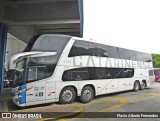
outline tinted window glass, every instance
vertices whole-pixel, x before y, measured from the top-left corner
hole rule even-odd
[[[123,74],[124,78],[132,78],[134,75],[134,69],[124,69]]]
[[[152,58],[151,54],[149,54],[145,53],[145,61],[147,62],[151,62],[152,60]]]
[[[51,51],[62,52],[64,48],[68,42],[71,38],[71,36],[64,35],[50,34],[45,34],[41,35],[37,35],[32,38],[25,49],[24,52],[33,51],[49,51],[47,52]]]
[[[121,48],[117,49],[119,50],[120,58],[123,59],[131,60],[135,60],[135,56],[134,53],[131,52],[133,51]]]
[[[78,56],[82,56],[86,55],[91,56],[106,57],[110,56],[109,55],[109,46],[106,46],[104,45],[91,42],[84,41],[80,40],[76,40],[73,45],[70,51],[69,56],[70,57]]]
[[[44,79],[49,77],[52,76],[53,72],[55,68],[55,65],[45,65],[43,66],[36,66],[28,67],[28,73],[27,82],[31,82],[34,81]]]
[[[110,46],[109,45],[105,45],[92,42],[85,41],[79,40],[75,40],[75,41],[72,47],[68,56],[70,57],[79,56],[83,56],[87,55],[90,56],[107,57],[121,59],[133,60],[140,61],[146,61],[148,62],[152,60],[151,55],[149,54],[135,51],[122,48]]]
[[[139,61],[151,62],[152,60],[151,54],[150,54],[139,52],[136,51],[135,54],[136,52],[136,60]]]
[[[43,34],[45,35],[41,35],[36,41],[31,49],[31,51],[37,51],[50,52],[54,52],[52,51],[57,52],[62,52],[64,48],[70,39],[72,37],[68,36],[62,35],[46,34]]]
[[[88,80],[105,79],[123,78],[130,78],[134,76],[134,69],[120,68],[113,68],[97,67],[86,67],[84,68],[80,68],[72,69],[64,71],[62,78],[63,81],[75,81]]]
[[[129,52],[131,53],[130,60],[136,60],[136,52],[132,50]]]
[[[153,70],[149,70],[149,76],[153,76]]]
[[[144,54],[143,54],[140,52],[136,52],[136,60],[140,61],[144,61],[145,59]]]
[[[118,48],[116,47],[112,47],[112,45],[109,49],[109,53],[111,58],[120,58],[119,51],[118,53]]]
[[[56,56],[47,56],[45,57],[30,57],[29,59],[27,71],[28,72],[27,77],[27,82],[31,82],[47,78],[51,76],[52,76],[53,73],[57,63],[56,59],[55,61],[54,58]]]
[[[31,49],[32,49],[34,44],[36,41],[40,36],[41,35],[37,35],[33,37],[29,42],[27,46],[24,51],[25,52],[31,51]]]

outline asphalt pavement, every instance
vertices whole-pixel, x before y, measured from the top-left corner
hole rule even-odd
[[[160,119],[160,118],[120,118],[122,117],[116,118],[107,118],[106,115],[112,116],[110,115],[115,114],[122,113],[126,114],[128,112],[132,113],[135,112],[139,112],[143,113],[147,112],[151,112],[155,113],[160,112],[160,83],[155,83],[155,85],[151,88],[146,88],[145,90],[141,90],[137,92],[129,91],[122,92],[116,93],[100,96],[95,97],[90,103],[84,104],[80,102],[79,101],[78,97],[74,103],[65,105],[62,105],[58,103],[51,103],[49,104],[32,106],[25,108],[22,109],[14,105],[11,101],[9,97],[10,91],[9,89],[4,91],[4,93],[0,94],[0,112],[15,112],[22,113],[28,112],[30,113],[35,112],[39,112],[41,113],[46,112],[46,115],[52,114],[51,117],[47,118],[39,119],[30,119],[31,121],[34,120],[40,121],[45,120],[47,121],[52,120],[57,120],[82,121],[94,121],[92,120],[98,121],[102,120],[103,121],[107,121],[105,120],[112,121],[159,121]],[[16,121],[27,120],[29,119],[10,119],[12,121]],[[100,118],[98,118],[99,114],[104,115]],[[6,121],[5,120],[9,121],[9,119],[1,119],[0,120]]]

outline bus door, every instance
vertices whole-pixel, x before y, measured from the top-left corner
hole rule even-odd
[[[37,104],[38,100],[40,105],[40,103],[44,103],[45,101],[45,92],[46,94],[45,90],[46,82],[47,81],[43,80],[44,76],[44,67],[42,66],[30,66],[29,68],[28,66],[27,72],[28,72],[27,76],[26,89],[27,90],[26,93],[26,105],[29,104],[27,105],[31,105],[35,103]]]

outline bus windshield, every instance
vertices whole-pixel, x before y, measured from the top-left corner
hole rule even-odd
[[[29,56],[25,56],[21,57],[15,62],[16,68],[11,71],[13,71],[12,74],[14,74],[14,79],[13,87],[20,86],[24,84],[40,80],[45,79],[51,77],[54,71],[58,61],[57,56],[59,55],[49,55],[45,56],[35,57]]]
[[[24,74],[25,76],[25,70],[26,62],[26,58],[22,57],[20,57],[16,63],[16,68],[13,70],[14,72],[13,87],[19,86],[25,83],[24,76],[25,78]]]

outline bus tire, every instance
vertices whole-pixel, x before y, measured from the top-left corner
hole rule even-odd
[[[141,90],[145,89],[146,85],[145,81],[142,81],[140,87]]]
[[[90,102],[93,98],[94,94],[93,89],[89,86],[85,86],[82,90],[80,98],[81,102],[86,103]]]
[[[140,86],[139,81],[135,81],[134,84],[134,88],[133,89],[134,91],[138,91],[140,88]]]
[[[63,88],[60,94],[59,101],[61,104],[68,104],[72,103],[75,99],[76,96],[74,88],[70,87],[66,87],[64,88]]]

